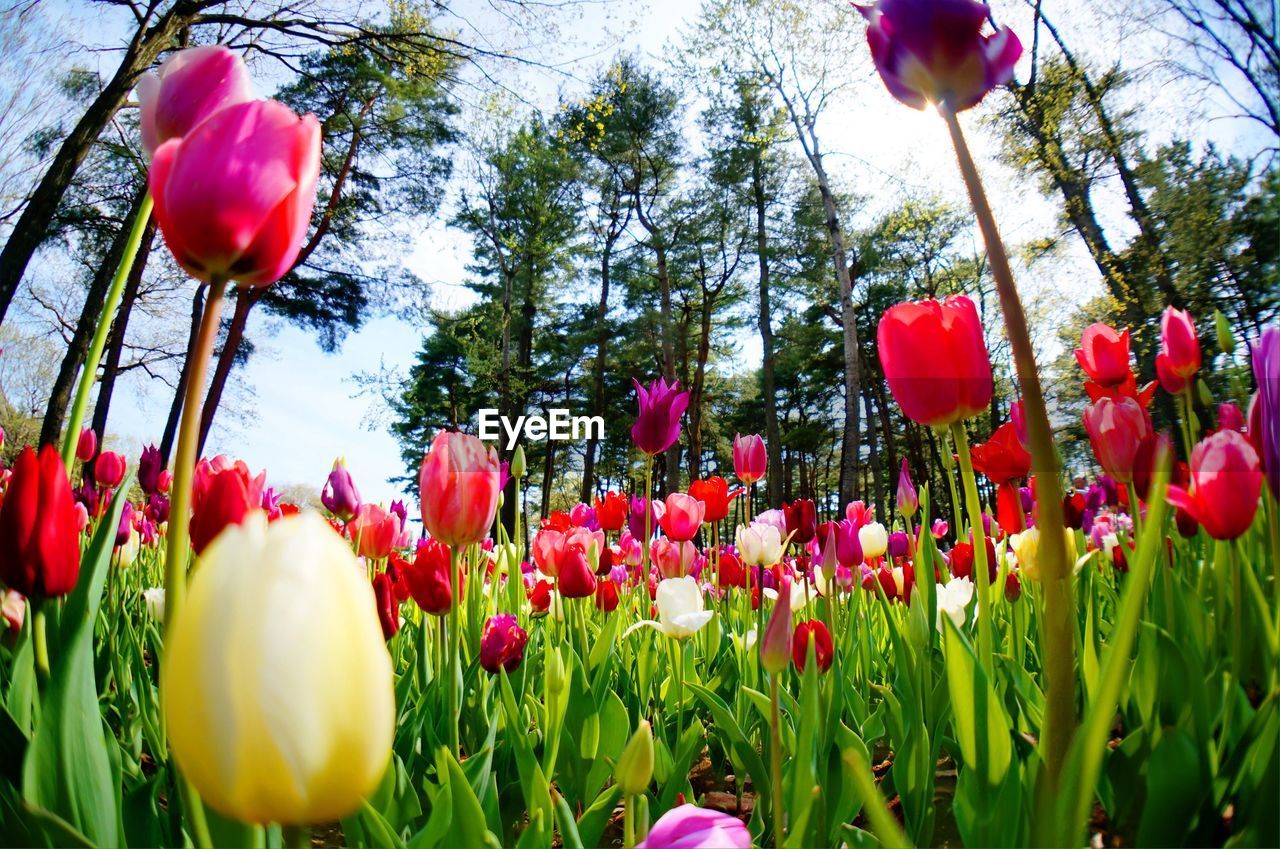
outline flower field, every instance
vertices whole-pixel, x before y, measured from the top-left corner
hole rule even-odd
[[[531,485],[554,478],[554,458],[480,440],[469,427],[435,428],[414,460],[413,500],[376,503],[342,459],[313,471],[320,505],[294,504],[267,470],[201,449],[204,391],[220,340],[224,296],[242,303],[277,284],[299,263],[321,188],[323,122],[278,100],[253,100],[248,66],[225,45],[178,49],[136,84],[147,184],[96,324],[60,439],[19,447],[0,475],[0,846],[637,847],[641,849],[958,846],[1277,846],[1280,831],[1280,325],[1260,326],[1241,340],[1225,318],[1164,304],[1148,346],[1119,321],[1093,321],[1073,336],[1069,380],[1088,399],[1069,425],[1082,429],[1089,474],[1069,474],[1023,299],[960,116],[1010,81],[1024,45],[972,0],[883,0],[857,10],[879,78],[904,107],[936,109],[958,165],[994,295],[955,292],[898,300],[877,313],[870,350],[896,415],[930,440],[937,463],[892,454],[892,491],[877,503],[815,488],[771,499],[779,446],[805,439],[804,420],[734,435],[723,460],[683,479],[670,459],[697,438],[701,386],[640,370],[619,377],[630,397],[606,422],[625,436],[626,475],[586,483],[581,501],[530,503]],[[114,315],[149,225],[206,298],[184,362],[185,398],[172,457],[150,444],[136,457],[110,450],[86,417]],[[993,364],[992,331],[1007,345],[1008,372]],[[1231,381],[1206,383],[1218,353]]]

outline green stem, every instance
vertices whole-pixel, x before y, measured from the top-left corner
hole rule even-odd
[[[449,667],[447,685],[449,713],[450,749],[455,757],[460,757],[460,743],[459,716],[461,709],[458,679],[461,675],[460,660],[460,624],[459,583],[459,554],[455,548],[450,547],[451,564],[450,568],[452,599],[449,614]]]
[[[635,830],[635,826],[634,797],[629,794],[624,799],[624,849],[633,849],[636,843]]]
[[[50,668],[47,641],[47,624],[44,606],[48,601],[36,601],[32,599],[32,636],[35,668],[37,679],[38,689],[42,693],[46,690],[50,676]]]
[[[62,449],[62,456],[65,466],[70,469],[74,460],[80,431],[88,405],[89,396],[96,381],[98,366],[113,322],[112,317],[119,305],[125,284],[131,270],[153,207],[152,197],[149,191],[141,203],[132,225],[120,262],[107,293],[86,358],[64,437]]]
[[[1037,369],[1026,318],[998,228],[954,110],[946,106],[940,110],[948,126],[958,160],[985,243],[1005,322],[1022,396],[1029,445],[1037,489],[1039,541],[1039,565],[1045,592],[1044,630],[1045,638],[1046,719],[1041,741],[1046,758],[1046,799],[1053,798],[1076,724],[1072,565],[1068,562],[1062,504],[1061,474]]]
[[[282,843],[284,847],[290,847],[290,849],[307,849],[311,846],[310,839],[310,828],[306,826],[292,825],[282,826]]]
[[[770,720],[771,732],[770,739],[771,761],[771,785],[772,795],[771,814],[773,822],[775,846],[781,849],[785,840],[785,833],[782,777],[782,754],[780,730],[778,674],[770,673],[771,716]]]
[[[1141,532],[1141,506],[1135,485],[1131,482],[1126,484],[1130,505],[1130,514],[1134,527],[1134,538],[1140,537]]]
[[[991,617],[990,580],[982,506],[979,496],[966,432],[962,421],[951,424],[951,432],[959,458],[961,474],[973,543],[974,565],[974,577],[978,599],[977,627],[978,637],[978,656],[985,673],[991,678],[993,666],[993,644],[991,628]]]

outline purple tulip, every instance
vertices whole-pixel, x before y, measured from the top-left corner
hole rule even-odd
[[[896,494],[898,510],[900,514],[909,519],[914,515],[919,506],[918,494],[911,478],[908,460],[903,458]]]
[[[903,532],[889,533],[887,554],[891,558],[907,557],[909,551],[909,547],[907,535]]]
[[[123,505],[120,521],[117,530],[115,541],[117,547],[123,545],[128,542],[132,531],[134,508],[131,502],[126,500]]]
[[[163,524],[168,521],[170,510],[170,502],[168,497],[162,494],[155,494],[149,498],[145,511],[150,519],[157,524]]]
[[[664,379],[659,379],[646,388],[634,379],[639,405],[639,414],[631,429],[631,437],[636,446],[648,455],[653,456],[662,453],[674,444],[679,437],[680,419],[689,404],[689,392],[680,392],[678,380],[669,386]]]
[[[991,11],[977,0],[878,0],[869,6],[855,6],[868,21],[867,38],[874,64],[892,96],[912,108],[923,109],[927,103],[944,104],[956,112],[968,109],[980,102],[988,92],[1012,79],[1015,64],[1023,51],[1019,39],[1008,27],[999,27],[990,35],[982,33]]]
[[[720,812],[686,804],[670,810],[655,822],[645,839],[636,845],[636,849],[750,849],[751,843],[750,833],[744,824],[736,818]]]
[[[651,533],[656,533],[659,529],[659,522],[665,511],[665,503],[659,499],[649,502],[645,498],[632,497],[630,501],[630,507],[628,519],[628,529],[632,537],[636,540],[642,540],[645,535],[645,514],[646,504],[650,505],[651,517],[649,527]]]
[[[137,480],[143,492],[150,496],[159,492],[159,479],[164,467],[163,460],[160,453],[154,444],[144,447],[138,463]]]
[[[335,462],[321,494],[321,499],[323,506],[342,521],[349,521],[358,512],[361,502],[355,483],[347,469],[343,460],[339,458]]]
[[[407,525],[408,519],[407,508],[405,504],[402,500],[397,499],[392,502],[389,508],[390,513],[398,517],[400,521],[400,525],[402,529]]]
[[[1256,409],[1252,418],[1256,418],[1259,432],[1256,438],[1251,434],[1251,439],[1258,448],[1268,487],[1275,498],[1280,499],[1280,327],[1273,326],[1266,329],[1252,348],[1252,367],[1258,386]]]

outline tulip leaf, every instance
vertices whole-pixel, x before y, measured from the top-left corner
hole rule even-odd
[[[118,489],[109,509],[100,521],[82,561],[79,581],[65,601],[60,621],[62,647],[43,698],[40,720],[23,763],[23,798],[32,808],[43,809],[49,816],[41,819],[51,842],[65,843],[64,829],[54,829],[55,819],[96,845],[116,845],[122,841],[119,784],[114,775],[108,745],[116,745],[104,735],[103,717],[99,709],[93,650],[93,632],[121,516],[131,479],[127,479]]]
[[[451,790],[453,813],[452,820],[444,845],[460,847],[490,847],[500,849],[500,844],[487,828],[483,809],[464,772],[453,754],[446,748],[440,748],[437,760],[438,773],[442,778],[442,783],[447,782]]]
[[[976,661],[971,648],[949,617],[942,617],[945,624],[946,669],[953,710],[953,722],[956,738],[966,768],[978,771],[988,788],[996,788],[1001,784],[1009,767],[1012,754],[1011,729],[1000,700],[985,673]]]
[[[384,817],[365,800],[361,802],[361,807],[357,815],[370,843],[380,849],[405,849],[405,843],[394,830]]]
[[[601,792],[578,820],[576,826],[582,845],[591,847],[598,846],[612,816],[621,795],[621,787],[616,784],[612,784]]]
[[[743,769],[757,791],[757,809],[767,808],[772,798],[770,791],[770,777],[762,758],[740,727],[728,705],[717,695],[703,686],[690,683],[688,688],[708,709],[711,714],[715,731],[726,736],[734,756],[735,766]],[[738,786],[744,785],[743,776],[738,776]]]
[[[452,793],[448,782],[439,786],[426,823],[423,828],[411,837],[407,844],[407,849],[431,849],[443,845],[443,840],[449,832],[453,816]]]
[[[577,824],[574,818],[573,813],[563,795],[553,792],[555,808],[559,825],[562,846],[566,849],[583,849],[583,843],[577,829]]]

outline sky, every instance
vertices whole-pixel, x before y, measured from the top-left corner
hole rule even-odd
[[[232,373],[238,405],[246,414],[238,417],[220,415],[207,450],[244,458],[253,469],[266,468],[270,484],[311,486],[318,492],[335,457],[343,456],[366,501],[388,501],[404,494],[390,479],[404,473],[398,445],[386,430],[386,411],[376,399],[360,393],[353,376],[387,369],[405,373],[421,343],[423,329],[395,317],[378,317],[348,337],[337,352],[325,355],[308,332],[256,315],[248,331],[259,348],[246,367]],[[829,153],[828,166],[844,186],[870,198],[869,209],[882,209],[902,192],[935,192],[963,203],[965,198],[944,127],[936,113],[912,111],[892,100],[867,66],[862,88],[830,110],[821,129]],[[561,63],[558,71],[510,70],[511,86],[542,107],[553,107],[559,92],[580,93],[595,70],[617,52],[637,52],[654,64],[661,60],[698,8],[688,0],[651,0],[646,4],[622,3],[587,5],[548,39],[547,61]],[[1055,208],[1031,183],[997,164],[993,142],[974,117],[983,107],[963,116],[977,160],[985,172],[1006,241],[1014,244],[1056,231]],[[468,303],[471,294],[462,284],[470,247],[466,238],[444,226],[444,213],[424,225],[405,252],[404,265],[431,285],[431,306],[455,309]],[[170,398],[168,390],[140,377],[130,377],[113,400],[111,443],[134,457],[143,441],[158,441]],[[1097,291],[1097,273],[1077,243],[1054,269],[1053,279],[1023,279],[1022,288],[1065,305],[1083,302]],[[1074,38],[1089,58],[1107,62],[1120,49],[1139,64],[1149,46],[1140,35],[1126,33],[1124,21],[1099,22],[1075,13],[1057,22],[1070,32],[1086,32],[1104,24],[1126,39]],[[1236,121],[1208,122],[1195,132],[1229,147],[1252,144],[1248,131]],[[1163,132],[1186,130],[1175,98],[1155,90],[1146,106],[1157,117],[1169,110]],[[1026,32],[1030,21],[1019,16],[1023,6],[1006,0],[992,4],[1007,11],[1009,25]],[[758,336],[748,333],[739,365],[747,367],[759,358]],[[1117,214],[1106,222],[1116,231],[1126,227]],[[1092,8],[1084,3],[1067,0],[1071,10]],[[866,53],[861,43],[850,46],[856,57]]]

